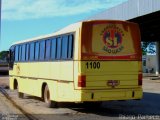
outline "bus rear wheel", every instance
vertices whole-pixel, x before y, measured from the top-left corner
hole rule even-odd
[[[19,87],[17,82],[17,86],[18,96],[20,98],[24,98],[24,93],[20,92],[19,91]]]
[[[44,102],[45,102],[47,107],[51,108],[52,107],[56,108],[57,106],[57,102],[53,101],[50,100],[50,92],[48,86],[49,85],[46,85],[44,91]]]

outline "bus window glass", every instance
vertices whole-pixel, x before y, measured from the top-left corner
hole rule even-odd
[[[15,58],[15,47],[13,45],[10,49],[10,61],[13,62],[14,62]]]
[[[12,69],[13,69],[13,66],[15,58],[15,46],[11,46],[11,48],[9,50],[10,57],[9,62],[9,68]]]
[[[47,40],[46,43],[46,50],[45,59],[48,60],[50,59],[50,55],[51,47],[51,40]]]
[[[36,42],[35,47],[35,59],[36,61],[39,60],[39,42]]]
[[[44,60],[45,50],[45,41],[41,41],[40,44],[40,60]]]
[[[55,59],[56,57],[56,52],[57,42],[55,41],[57,41],[55,37],[52,41],[51,54],[51,59]]]
[[[57,54],[56,59],[61,59],[61,38],[60,36],[57,40]]]
[[[29,59],[29,44],[26,44],[26,61],[30,60]]]
[[[24,43],[22,46],[22,61],[25,61],[26,47],[26,45]]]
[[[73,35],[71,35],[69,36],[69,40],[68,53],[68,59],[74,58],[73,57]]]
[[[67,48],[68,50],[68,35],[64,36],[63,35],[62,42],[62,59],[67,59],[67,55],[68,51]]]
[[[34,47],[34,43],[33,41],[30,45],[30,59],[29,57],[30,61],[33,61],[34,59],[34,49],[35,51]]]
[[[90,34],[86,33],[85,29],[84,29],[82,37],[81,47],[82,49],[81,50],[82,54],[81,55],[82,59],[88,60],[92,59],[93,60],[99,60],[97,59],[106,60],[127,60],[131,58],[136,60],[139,55],[138,54],[138,49],[140,46],[136,43],[139,38],[139,32],[137,29],[136,25],[132,24],[128,24],[121,22],[113,23],[107,22],[105,23],[94,23],[90,26],[92,31]],[[88,38],[87,40],[85,39]]]
[[[21,61],[22,51],[22,46],[20,44],[19,49],[19,61]]]
[[[15,55],[15,61],[18,61],[19,51],[19,46],[16,46]]]

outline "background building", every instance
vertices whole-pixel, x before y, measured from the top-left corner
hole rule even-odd
[[[128,1],[116,6],[96,15],[90,17],[86,20],[99,19],[110,19],[121,20],[125,20],[138,23],[140,27],[141,34],[141,38],[142,42],[156,42],[156,54],[152,60],[153,56],[146,56],[146,64],[147,66],[152,65],[154,65],[154,70],[152,71],[152,67],[151,68],[151,70],[148,70],[148,72],[154,72],[154,73],[159,74],[160,70],[160,63],[159,65],[160,57],[160,51],[159,47],[160,37],[160,0],[128,0]],[[145,69],[144,72],[147,72]],[[150,68],[145,68],[148,69],[150,69]],[[144,56],[143,59],[144,61]]]

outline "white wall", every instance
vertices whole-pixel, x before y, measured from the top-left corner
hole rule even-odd
[[[143,72],[145,73],[149,72],[147,73],[155,73],[156,71],[157,65],[156,67],[157,63],[156,65],[157,61],[157,59],[156,55],[147,55],[143,56],[143,65],[142,63],[143,68]],[[145,61],[146,63],[147,64],[144,63]]]

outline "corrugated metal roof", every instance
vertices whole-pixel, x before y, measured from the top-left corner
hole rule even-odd
[[[127,20],[135,18],[141,16],[148,14],[153,12],[160,11],[160,0],[128,0],[128,1],[116,6],[112,8],[108,9],[105,11],[94,16],[89,17],[88,19],[110,19],[123,20]]]

